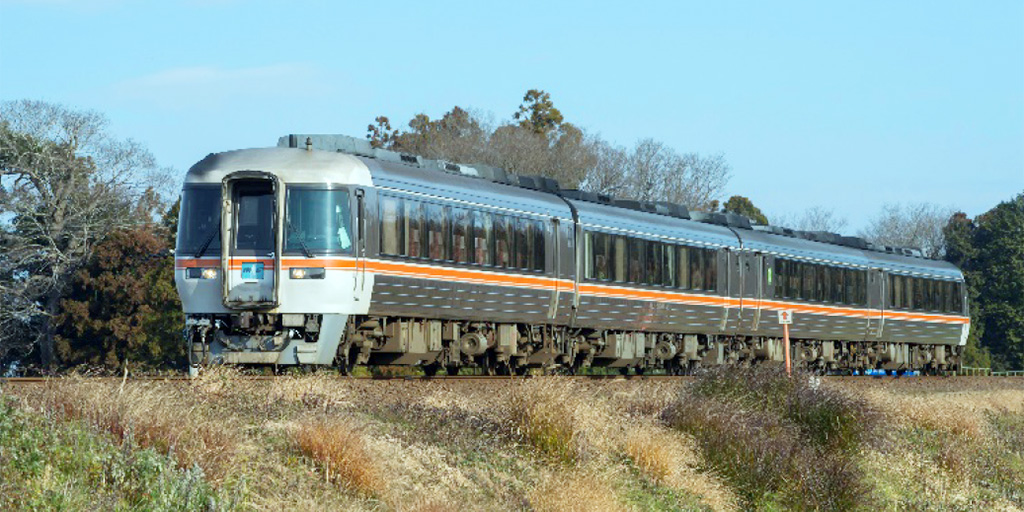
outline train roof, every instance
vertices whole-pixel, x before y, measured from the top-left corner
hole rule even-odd
[[[660,215],[653,215],[641,211],[571,199],[566,199],[577,209],[580,223],[587,229],[651,238],[659,238],[698,246],[740,248],[740,239],[730,228]]]
[[[448,172],[411,167],[400,163],[385,161],[376,161],[369,158],[361,157],[370,170],[373,182],[379,191],[390,191],[402,194],[421,196],[426,199],[433,198],[441,198],[465,203],[473,206],[506,211],[513,214],[529,214],[555,217],[567,222],[572,222],[571,211],[566,203],[556,196],[538,193],[528,189],[478,179]]]
[[[237,150],[210,154],[190,168],[185,177],[185,184],[219,184],[227,174],[238,171],[260,171],[275,172],[284,183],[344,183],[370,186],[371,182],[369,169],[361,160],[351,155],[339,153],[276,147]]]
[[[560,188],[556,180],[535,176],[514,176],[500,169],[485,165],[466,165],[374,148],[368,141],[341,135],[292,134],[279,138],[278,145],[283,148],[317,148],[306,153],[346,154],[355,156],[371,170],[375,184],[385,188],[392,186],[405,192],[442,196],[488,205],[513,205],[531,212],[561,217],[568,215],[562,198],[577,209],[581,223],[588,226],[658,238],[667,238],[700,245],[742,248],[816,262],[886,269],[891,272],[926,275],[951,279],[963,279],[960,270],[948,262],[924,258],[918,249],[877,246],[861,238],[826,232],[810,232],[757,224],[748,218],[738,214],[691,212],[684,206],[670,203],[623,200],[604,195]]]

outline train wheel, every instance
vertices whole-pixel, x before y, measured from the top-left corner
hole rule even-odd
[[[623,367],[619,368],[619,373],[624,376],[628,376],[630,368],[627,366],[628,367]]]
[[[355,365],[356,356],[354,347],[348,351],[344,348],[339,349],[339,351],[336,357],[335,362],[340,374],[346,376],[351,376],[353,373]]]
[[[456,376],[459,374],[460,368],[459,366],[450,365],[445,367],[446,372],[448,376]]]
[[[432,377],[436,375],[440,367],[439,363],[431,363],[422,366],[422,369],[426,377]]]

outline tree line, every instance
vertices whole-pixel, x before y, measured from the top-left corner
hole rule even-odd
[[[183,317],[173,281],[173,251],[178,203],[174,171],[160,167],[143,144],[111,135],[104,115],[42,102],[24,100],[0,104],[0,303],[0,361],[5,369],[13,362],[50,369],[87,365],[115,368],[127,362],[158,369],[184,365]],[[628,199],[677,202],[695,210],[740,213],[764,225],[772,220],[746,196],[723,197],[732,172],[724,155],[681,152],[654,138],[641,139],[630,148],[614,145],[566,120],[546,91],[527,90],[518,109],[500,123],[456,105],[436,120],[420,113],[398,128],[383,114],[367,127],[367,138],[373,146],[459,163],[492,165],[520,175],[541,175],[557,179],[564,186]],[[886,204],[858,235],[880,244],[920,248],[930,257],[947,259],[965,270],[971,307],[972,325],[966,361],[968,365],[1024,369],[1024,207],[1023,192],[972,220],[954,209],[929,203]],[[817,205],[796,216],[776,216],[773,223],[800,230],[841,232],[849,223],[832,210]]]

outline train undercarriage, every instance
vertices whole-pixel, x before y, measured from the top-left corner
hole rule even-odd
[[[456,374],[463,368],[476,368],[488,375],[526,374],[533,367],[555,372],[577,373],[589,368],[612,368],[624,374],[660,370],[677,375],[689,374],[701,368],[723,365],[747,366],[767,362],[784,362],[783,339],[771,337],[662,333],[584,329],[542,325],[363,316],[331,318],[336,315],[242,314],[190,317],[187,328],[190,362],[193,366],[212,363],[332,365],[349,374],[356,365],[420,366],[428,376],[441,372]],[[934,375],[959,369],[962,347],[952,345],[791,339],[791,359],[795,368],[823,375],[880,370],[897,374],[912,370]]]

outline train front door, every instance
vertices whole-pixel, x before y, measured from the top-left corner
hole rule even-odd
[[[222,197],[224,202],[222,210],[222,240],[227,240],[222,249],[222,270],[224,277],[223,301],[226,307],[237,309],[251,309],[277,306],[277,270],[280,266],[277,230],[278,186],[274,177],[267,173],[242,171],[228,176],[223,180]]]

